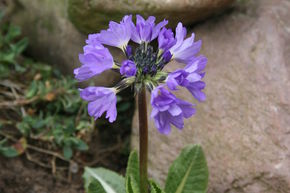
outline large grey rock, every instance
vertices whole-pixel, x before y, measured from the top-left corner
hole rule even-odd
[[[205,18],[230,6],[234,0],[137,0],[105,0],[107,1],[99,0],[69,0],[68,9],[71,20],[81,31],[90,32],[104,28],[110,20],[118,21],[126,14],[139,14],[146,16],[154,15],[159,21],[165,18],[169,20],[171,25],[175,26],[180,21],[188,25]]]
[[[158,133],[150,120],[149,145],[149,161],[150,175],[163,183],[170,164],[178,155],[182,147],[190,143],[200,143],[204,149],[207,157],[210,174],[209,193],[289,193],[290,189],[290,67],[290,2],[286,0],[257,0],[249,3],[221,17],[197,26],[194,30],[198,39],[203,39],[203,50],[200,52],[209,58],[205,80],[207,84],[206,90],[207,98],[206,102],[197,105],[197,115],[186,121],[184,130],[180,132],[176,129],[168,136],[164,136]],[[134,117],[132,146],[138,149],[138,127],[137,116]],[[181,91],[177,93],[180,98],[195,102],[187,91]],[[168,68],[172,69],[177,67],[173,64]]]
[[[125,0],[111,1],[90,0],[5,0],[11,3],[14,2],[15,8],[11,18],[13,22],[22,27],[24,36],[28,36],[30,43],[28,53],[37,59],[47,62],[55,64],[66,73],[72,74],[73,68],[79,65],[78,54],[82,49],[87,33],[97,32],[101,29],[107,28],[109,21],[112,20],[118,21],[122,18],[124,14],[131,13],[139,13],[145,15],[156,15],[159,21],[164,18],[172,19],[171,24],[173,24],[180,20],[189,23],[205,18],[207,16],[228,6],[234,0],[201,0],[179,1],[175,0],[169,1],[161,0],[141,0],[137,1]],[[119,78],[108,71],[97,77],[97,82],[102,85],[106,85],[111,84],[114,79]]]

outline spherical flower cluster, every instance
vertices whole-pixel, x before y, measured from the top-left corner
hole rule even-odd
[[[116,94],[122,90],[132,85],[137,93],[144,84],[151,93],[151,100],[152,110],[151,115],[159,132],[163,134],[169,134],[171,130],[171,124],[181,130],[184,126],[184,119],[190,117],[195,114],[195,110],[194,105],[176,97],[172,92],[178,90],[179,87],[184,87],[200,102],[205,100],[205,94],[201,91],[205,88],[205,84],[202,80],[205,74],[204,69],[207,62],[207,58],[203,56],[195,56],[199,53],[201,46],[201,40],[194,42],[194,34],[187,38],[186,28],[179,22],[174,34],[172,30],[165,27],[169,21],[165,20],[159,23],[155,24],[155,17],[151,16],[146,19],[139,15],[136,16],[136,25],[132,20],[132,15],[125,15],[120,23],[110,21],[108,30],[102,30],[98,33],[89,35],[83,50],[83,54],[79,54],[79,59],[82,65],[74,70],[75,78],[79,81],[84,81],[109,69],[119,70],[123,78],[114,88],[98,87],[88,87],[84,89],[80,89],[80,97],[88,102],[88,114],[96,119],[106,112],[106,117],[111,122],[115,121],[117,116],[116,103]],[[121,62],[116,62],[106,46],[119,47],[127,58]],[[184,64],[184,68],[171,72],[162,72],[163,68],[172,60]],[[134,42],[129,46],[130,40]],[[159,44],[154,48],[155,42]]]

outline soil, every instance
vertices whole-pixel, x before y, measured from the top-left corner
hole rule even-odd
[[[102,128],[95,131],[92,136],[94,140],[89,144],[90,150],[83,153],[77,152],[74,156],[74,160],[78,160],[78,172],[73,174],[68,174],[69,163],[60,160],[56,160],[56,164],[58,168],[65,168],[63,169],[57,169],[54,175],[52,169],[44,167],[27,159],[25,152],[21,156],[14,158],[6,158],[0,155],[0,193],[84,193],[82,175],[84,166],[97,167],[104,167],[110,169],[124,175],[129,151],[129,137],[130,129],[121,129],[118,123],[106,128],[103,124],[95,126]],[[50,155],[45,154],[31,150],[27,150],[32,157],[45,163],[49,166],[52,159]]]
[[[95,167],[104,167],[124,175],[127,162],[129,151],[130,128],[122,129],[117,121],[117,123],[109,126],[107,124],[103,123],[96,125],[97,129],[92,136],[93,141],[89,144],[90,150],[83,153],[77,152],[74,156],[74,160],[79,160],[77,173],[70,174],[70,179],[69,181],[68,167],[69,169],[68,163],[60,160],[56,160],[57,167],[66,169],[57,169],[54,175],[52,169],[44,167],[27,159],[26,154],[20,156],[15,158],[6,158],[0,155],[0,193],[84,193],[82,175],[84,166]],[[27,150],[32,157],[50,165],[52,158],[52,156],[31,150]]]
[[[80,175],[73,176],[72,182],[70,183],[65,180],[58,177],[52,175],[50,171],[38,166],[30,161],[26,160],[25,155],[18,158],[5,158],[0,155],[0,167],[1,165],[0,174],[0,193],[82,193],[84,192]]]

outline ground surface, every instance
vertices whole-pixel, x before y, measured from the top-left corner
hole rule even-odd
[[[79,193],[84,192],[81,180],[80,175],[73,176],[72,184],[65,180],[58,177],[54,177],[49,170],[45,169],[34,164],[27,160],[23,156],[19,158],[11,159],[0,157],[0,163],[1,167],[0,174],[0,192],[3,193],[65,193]]]
[[[59,169],[53,174],[52,169],[43,167],[28,160],[25,154],[15,158],[6,158],[0,155],[0,193],[84,193],[82,175],[84,166],[99,167],[103,167],[111,169],[119,173],[124,174],[128,153],[128,146],[129,136],[128,129],[121,130],[117,122],[115,127],[104,128],[106,124],[100,124],[102,129],[94,133],[92,137],[94,140],[89,144],[90,148],[88,152],[82,153],[78,153],[75,157],[75,159],[82,160],[78,162],[78,172],[73,174],[68,174],[68,163],[58,160],[56,162]],[[37,160],[47,161],[51,160],[51,156],[37,152],[27,150],[30,156],[37,158]]]
[[[103,118],[97,121],[89,143],[89,150],[84,152],[75,152],[73,159],[73,161],[77,163],[77,173],[68,173],[69,166],[68,162],[56,159],[56,169],[55,173],[51,167],[52,156],[32,149],[27,149],[22,155],[15,158],[6,158],[0,155],[0,193],[82,193],[84,192],[82,179],[83,167],[87,166],[92,167],[104,167],[110,169],[119,173],[124,174],[127,162],[129,151],[129,146],[131,127],[131,118],[133,113],[134,105],[124,108],[124,104],[134,104],[132,96],[128,96],[128,91],[125,91],[122,101],[118,103],[118,112],[124,110],[124,112],[119,114],[116,122],[109,125],[107,120]],[[47,148],[36,140],[29,140],[29,144],[39,148]],[[1,129],[2,132],[13,134],[14,128]],[[37,163],[27,159],[27,154],[37,162]],[[4,117],[4,114],[0,114],[0,119]],[[44,163],[46,163],[45,167],[39,165]],[[22,136],[16,136],[16,138],[20,138]],[[61,149],[57,152],[61,154]]]

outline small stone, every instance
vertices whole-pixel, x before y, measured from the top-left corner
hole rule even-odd
[[[75,162],[70,162],[70,164],[69,168],[72,173],[77,173],[79,170],[79,165]]]

